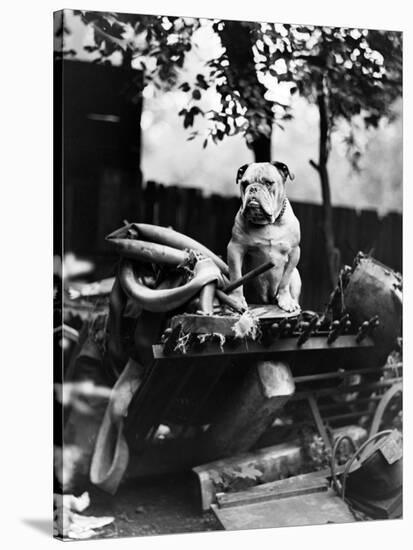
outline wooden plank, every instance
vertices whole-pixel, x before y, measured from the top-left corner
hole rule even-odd
[[[375,257],[380,227],[380,222],[376,211],[372,210],[362,210],[360,214],[358,221],[359,250],[367,254],[370,254]]]
[[[155,206],[157,199],[158,189],[158,185],[152,180],[147,181],[146,186],[143,191],[144,209],[144,219],[143,217],[145,223],[155,223]]]
[[[354,522],[355,518],[346,504],[333,490],[329,489],[328,491],[312,493],[307,495],[294,496],[286,499],[262,502],[248,505],[219,508],[216,504],[210,507],[225,530],[238,530],[295,526],[310,525],[319,525],[329,523],[347,523]]]
[[[330,450],[332,447],[331,442],[329,437],[318,407],[317,403],[315,399],[314,394],[310,394],[308,397],[308,401],[313,417],[315,423],[318,431],[323,440],[325,447]]]
[[[233,327],[235,323],[240,319],[239,315],[212,315],[190,314],[175,315],[171,321],[171,328],[173,329],[180,324],[184,333],[190,332],[196,334],[207,334],[217,332],[227,336],[234,336]],[[252,304],[249,308],[253,315],[260,320],[265,320],[266,322],[275,321],[284,318],[294,318],[298,316],[297,312],[290,313],[282,310],[277,305],[269,305],[261,306]]]
[[[199,216],[198,221],[203,221],[202,227],[201,227],[199,232],[199,236],[202,240],[202,243],[208,248],[214,251],[214,232],[216,220],[215,219],[215,213],[213,210],[211,198],[208,196],[201,196],[196,197],[198,198],[198,208]]]
[[[264,347],[263,345],[258,342],[247,340],[237,340],[229,344],[225,343],[222,350],[219,344],[214,342],[207,342],[203,344],[202,349],[191,349],[184,355],[178,353],[169,355],[165,355],[163,349],[164,345],[158,344],[152,346],[153,357],[158,360],[171,359],[185,360],[193,357],[220,356],[224,354],[234,356],[259,354],[263,356],[267,356],[276,353],[283,353],[300,350],[301,351],[310,351],[326,349],[356,349],[373,347],[372,340],[368,337],[358,344],[357,343],[354,335],[341,335],[333,343],[327,345],[325,337],[319,336],[314,336],[310,338],[300,346],[297,345],[297,338],[282,338],[275,341]]]
[[[250,312],[261,320],[270,321],[274,321],[285,318],[295,318],[299,316],[300,311],[291,312],[287,312],[283,310],[278,306],[274,304],[262,305],[258,305],[250,304],[249,307]]]
[[[230,213],[227,208],[229,202],[227,197],[223,197],[214,193],[210,198],[211,206],[214,218],[214,224],[209,224],[211,227],[211,247],[217,254],[226,256],[226,246],[230,239],[230,233],[231,229],[228,226],[233,220]]]
[[[294,496],[305,495],[310,493],[327,491],[329,484],[327,479],[328,475],[323,478],[311,476],[304,480],[296,479],[302,476],[296,476],[275,482],[259,485],[249,490],[230,493],[220,493],[216,495],[217,501],[219,508],[264,502],[288,498]]]
[[[230,503],[231,501],[238,502],[240,496],[245,495],[245,499],[249,495],[251,496],[257,494],[272,492],[275,497],[279,492],[283,493],[289,490],[294,490],[298,488],[310,487],[316,484],[328,484],[328,482],[331,477],[331,472],[330,468],[324,468],[323,470],[319,470],[305,474],[301,474],[274,481],[269,481],[244,490],[233,493],[218,493],[216,494],[218,504],[222,502]],[[344,466],[337,466],[337,474],[341,474],[344,469]]]
[[[175,229],[178,225],[179,215],[179,199],[180,195],[177,186],[173,185],[167,187],[166,197],[167,203],[167,207],[168,213],[166,226],[169,226]]]
[[[239,316],[222,316],[212,315],[210,316],[194,314],[175,315],[171,321],[171,326],[172,330],[176,327],[180,325],[182,330],[185,333],[200,334],[220,333],[226,336],[234,335],[233,328],[234,324],[238,321]]]
[[[169,188],[161,184],[158,189],[158,224],[165,227],[169,227],[170,212],[172,205],[170,205],[168,196],[169,194]]]
[[[187,209],[188,195],[186,189],[178,186],[177,189],[177,198],[176,196],[177,204],[177,214],[176,227],[173,228],[181,233],[185,233],[185,228],[187,213]]]
[[[218,489],[215,481],[217,474],[220,475],[225,471],[228,479],[233,471],[233,478],[244,468],[254,466],[260,473],[257,477],[256,482],[267,482],[279,479],[281,471],[284,475],[293,475],[297,473],[299,468],[302,463],[302,454],[301,447],[297,441],[289,444],[285,443],[255,450],[252,452],[248,452],[200,465],[192,469],[193,473],[197,476],[199,483],[200,504],[203,511],[208,510],[211,505],[215,500],[217,491],[222,489]]]
[[[298,440],[291,442],[265,446],[250,452],[228,457],[195,467],[192,471],[197,476],[199,483],[199,492],[202,510],[207,510],[215,500],[217,492],[222,491],[217,485],[216,480],[224,475],[231,482],[231,476],[235,478],[244,468],[254,467],[257,471],[256,483],[263,484],[252,487],[248,491],[259,491],[261,486],[268,483],[288,484],[289,476],[296,476],[303,464],[301,444]],[[356,445],[360,445],[367,437],[367,431],[359,426],[344,426],[333,430],[334,439],[342,435],[347,435],[355,441]],[[312,472],[312,476],[328,477],[330,469]],[[300,478],[305,478],[305,474],[301,474]],[[285,478],[280,481],[280,477]]]
[[[203,243],[204,225],[205,220],[202,214],[203,202],[203,197],[200,189],[189,188],[187,191],[188,192],[187,211],[187,215],[184,233],[189,236]],[[207,220],[207,223],[211,223],[211,220]]]

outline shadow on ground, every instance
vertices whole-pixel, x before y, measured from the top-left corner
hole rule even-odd
[[[22,519],[22,523],[30,527],[47,536],[52,537],[53,533],[53,523],[52,518],[48,519]]]
[[[199,495],[196,494],[194,485],[190,475],[174,475],[143,481],[127,482],[120,487],[116,495],[112,497],[96,489],[90,490],[91,506],[85,511],[85,515],[106,516],[115,516],[115,522],[103,530],[98,538],[108,538],[138,536],[149,536],[165,534],[189,533],[214,531],[222,529],[212,512],[203,513],[200,509]]]
[[[91,505],[81,514],[87,516],[114,516],[115,521],[98,532],[94,538],[110,538],[160,535],[165,534],[190,533],[213,531],[222,529],[212,512],[201,513],[200,502],[191,475],[179,475],[173,476],[164,476],[143,481],[133,481],[125,482],[113,497],[94,487],[87,487],[91,500]],[[23,519],[22,522],[43,534],[49,536],[53,536],[53,524],[52,519]]]

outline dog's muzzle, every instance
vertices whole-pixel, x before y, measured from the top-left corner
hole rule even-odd
[[[274,217],[271,194],[261,185],[257,184],[252,184],[246,188],[243,204],[243,214],[248,220],[254,223],[264,224],[272,222]]]

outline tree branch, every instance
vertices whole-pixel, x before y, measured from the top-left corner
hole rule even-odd
[[[318,172],[320,172],[320,167],[315,161],[310,159],[309,162],[310,165]]]

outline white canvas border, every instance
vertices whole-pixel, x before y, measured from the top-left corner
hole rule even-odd
[[[349,0],[340,4],[318,0],[279,3],[262,0],[240,3],[211,0],[201,5],[187,0],[154,0],[128,1],[86,0],[67,7],[51,0],[45,0],[41,3],[9,2],[3,8],[1,39],[2,46],[1,124],[3,159],[2,198],[1,202],[2,242],[1,295],[6,306],[1,313],[2,339],[1,446],[2,540],[5,548],[46,548],[57,543],[29,522],[51,519],[52,507],[52,437],[51,430],[52,398],[51,307],[52,283],[52,11],[63,7],[227,18],[232,19],[306,23],[404,30],[405,78],[404,121],[411,121],[411,26],[407,2],[399,0],[389,2]],[[360,548],[373,546],[378,549],[407,546],[411,510],[409,460],[411,454],[409,398],[404,400],[405,441],[405,520],[316,527],[225,533],[215,533],[79,542],[80,547],[92,548],[102,544],[107,548],[163,548],[184,550],[222,545],[250,548],[258,545],[294,548]],[[410,255],[408,250],[411,167],[411,128],[406,122],[404,145],[404,217],[405,320],[410,316]],[[410,345],[405,343],[405,389],[409,391]],[[405,334],[409,334],[410,323],[405,322]]]

